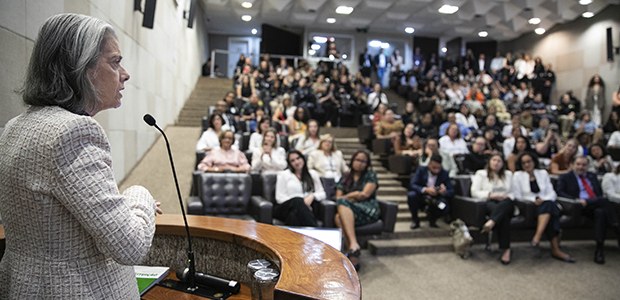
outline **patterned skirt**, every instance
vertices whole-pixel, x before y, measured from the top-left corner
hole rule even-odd
[[[379,219],[380,215],[380,207],[378,203],[375,199],[370,199],[366,201],[358,202],[351,202],[347,200],[343,199],[338,199],[337,202],[338,205],[343,205],[350,208],[354,215],[355,225],[356,227],[365,225],[370,224],[375,222]]]

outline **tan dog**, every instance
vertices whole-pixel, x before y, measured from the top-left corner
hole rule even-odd
[[[469,257],[471,253],[470,250],[473,240],[469,232],[467,225],[460,219],[457,219],[450,224],[451,232],[454,250],[461,258],[465,259]]]

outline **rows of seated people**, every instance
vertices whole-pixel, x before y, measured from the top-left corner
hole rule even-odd
[[[353,262],[360,255],[360,246],[355,235],[355,228],[376,222],[381,214],[381,210],[376,200],[377,178],[370,168],[370,155],[364,151],[357,151],[347,163],[341,151],[337,150],[334,139],[331,135],[320,135],[320,127],[338,125],[343,115],[357,118],[368,110],[365,101],[367,94],[361,84],[364,79],[356,82],[358,94],[353,96],[354,84],[349,82],[348,70],[344,67],[330,69],[325,64],[315,71],[310,71],[305,63],[298,69],[283,67],[264,69],[268,62],[263,60],[257,69],[248,63],[240,64],[235,88],[236,92],[230,92],[212,108],[204,130],[196,145],[197,154],[204,154],[197,165],[199,171],[218,173],[224,172],[243,173],[277,174],[273,216],[284,224],[294,226],[319,226],[318,220],[312,210],[312,203],[325,200],[326,196],[321,179],[330,179],[335,182],[334,191],[337,208],[334,224],[343,228],[346,239],[346,251]]]
[[[401,156],[412,157],[413,171],[410,178],[408,202],[412,217],[411,229],[419,228],[418,210],[426,208],[431,228],[436,226],[436,219],[450,216],[450,199],[456,194],[450,178],[458,174],[475,174],[470,193],[487,202],[488,221],[484,226],[485,231],[498,230],[503,263],[510,263],[509,216],[513,213],[512,201],[502,202],[507,199],[529,200],[538,207],[538,225],[531,244],[538,247],[542,234],[546,233],[552,244],[552,257],[571,262],[573,258],[559,249],[559,229],[557,206],[543,203],[556,200],[556,194],[580,200],[584,214],[594,218],[596,226],[596,263],[603,263],[602,244],[605,238],[604,227],[610,226],[618,233],[618,223],[615,209],[606,199],[618,202],[616,186],[619,170],[608,152],[614,153],[618,150],[620,98],[618,92],[614,92],[612,101],[605,100],[604,81],[596,74],[589,82],[584,106],[571,92],[564,93],[559,100],[559,105],[549,105],[550,86],[554,77],[549,67],[542,67],[541,59],[536,59],[535,68],[540,71],[521,74],[518,69],[530,59],[526,54],[514,61],[498,55],[497,59],[503,62],[494,70],[480,70],[470,69],[462,73],[457,70],[430,68],[423,76],[419,69],[408,73],[396,88],[407,100],[404,113],[399,117],[385,105],[380,105],[374,114],[373,121],[375,138],[390,140],[392,152]],[[535,159],[536,166],[541,165],[541,170],[529,173],[523,164],[528,157]],[[610,117],[603,125],[603,113],[610,101],[612,105]],[[548,178],[541,173],[553,175],[559,184],[555,191]],[[487,175],[493,167],[501,169],[501,176]],[[588,176],[585,183],[573,179],[587,171]],[[604,176],[602,189],[597,176]],[[482,190],[479,181],[488,182]],[[566,187],[579,188],[576,192]]]

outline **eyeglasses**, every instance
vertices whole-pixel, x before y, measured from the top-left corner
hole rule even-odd
[[[355,159],[354,161],[365,164],[369,163],[368,162],[368,161],[363,159]]]

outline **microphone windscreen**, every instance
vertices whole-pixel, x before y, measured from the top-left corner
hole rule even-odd
[[[145,114],[143,118],[144,121],[150,126],[154,126],[156,124],[156,120],[149,114]]]

